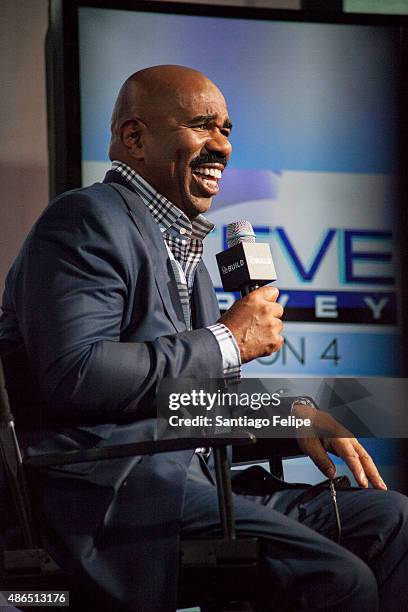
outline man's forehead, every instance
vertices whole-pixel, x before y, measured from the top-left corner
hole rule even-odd
[[[226,102],[221,92],[214,87],[213,88],[191,91],[187,91],[180,89],[175,96],[175,110],[192,116],[211,115],[215,115],[224,117],[228,114]]]
[[[155,82],[155,87],[151,87],[144,92],[143,101],[144,111],[143,115],[157,121],[173,122],[174,120],[186,122],[197,116],[216,115],[217,119],[223,121],[228,118],[228,110],[223,94],[209,79],[200,74],[198,77],[180,79],[179,82],[159,80]]]

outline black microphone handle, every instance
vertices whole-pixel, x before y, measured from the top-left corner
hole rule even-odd
[[[258,289],[261,285],[260,285],[256,283],[251,283],[253,284],[247,284],[243,286],[240,290],[241,296],[244,297],[250,293]]]

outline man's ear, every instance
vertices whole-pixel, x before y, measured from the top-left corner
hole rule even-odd
[[[131,157],[136,160],[139,161],[143,160],[144,155],[143,144],[144,140],[143,136],[146,125],[140,119],[129,119],[121,127],[121,140],[123,145]]]

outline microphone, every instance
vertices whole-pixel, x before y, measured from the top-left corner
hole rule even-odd
[[[229,248],[216,255],[217,262],[224,291],[234,292],[239,291],[242,297],[262,286],[277,279],[269,243],[256,243],[254,231],[250,222],[245,220],[238,220],[227,225],[227,243]]]

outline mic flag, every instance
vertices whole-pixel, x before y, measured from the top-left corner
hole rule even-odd
[[[228,224],[227,229],[227,243],[229,248],[216,255],[217,262],[224,291],[240,291],[243,296],[259,287],[276,280],[277,278],[269,243],[255,243],[255,235],[251,224],[245,219]]]

